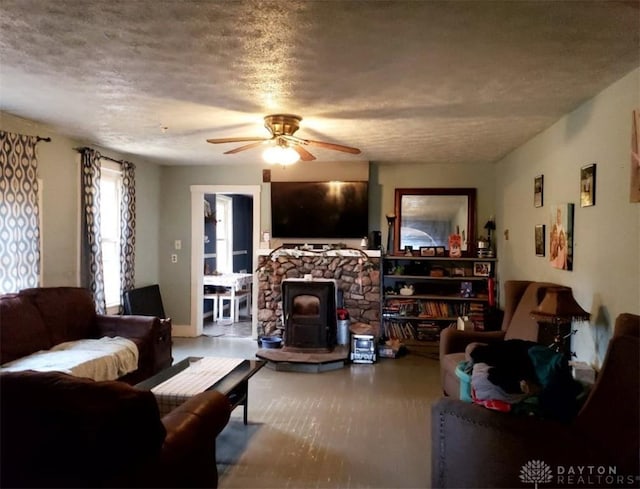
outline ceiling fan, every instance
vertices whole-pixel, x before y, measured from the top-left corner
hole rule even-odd
[[[208,143],[217,144],[240,142],[251,142],[227,151],[223,154],[233,154],[260,146],[260,145],[272,143],[265,153],[265,159],[272,163],[286,163],[277,158],[287,158],[282,153],[288,150],[290,154],[292,148],[297,154],[293,154],[294,162],[299,158],[305,161],[311,161],[317,159],[303,146],[314,146],[354,154],[361,154],[360,149],[332,143],[301,138],[293,135],[299,128],[299,123],[303,119],[299,116],[290,114],[272,114],[264,117],[265,125],[272,137],[238,137],[211,139],[207,139]],[[267,154],[271,149],[275,149],[271,156]],[[277,151],[281,153],[276,156]]]

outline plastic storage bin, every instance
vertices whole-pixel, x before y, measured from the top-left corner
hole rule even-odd
[[[471,390],[471,375],[465,372],[464,369],[468,363],[465,361],[459,363],[456,368],[455,371],[456,376],[460,379],[460,398],[462,401],[472,403]]]

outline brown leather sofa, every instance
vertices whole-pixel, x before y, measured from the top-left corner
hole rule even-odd
[[[218,479],[215,454],[216,437],[228,422],[231,408],[225,396],[215,391],[199,393],[161,419],[154,394],[119,381],[96,382],[58,372],[43,372],[26,371],[0,373],[0,417],[2,429],[0,433],[0,487],[217,487]]]
[[[432,406],[432,487],[441,488],[536,487],[637,487],[640,470],[640,385],[640,316],[632,314],[621,314],[616,321],[613,337],[610,341],[602,368],[595,384],[577,416],[569,424],[536,417],[496,412],[477,405],[450,398],[442,398]]]
[[[74,287],[28,288],[18,293],[0,296],[0,365],[42,350],[47,350],[54,346],[63,342],[83,339],[120,336],[132,340],[139,349],[138,369],[119,379],[132,384],[138,383],[172,364],[171,347],[171,321],[153,317],[105,315],[96,314],[93,301],[88,290]]]
[[[457,365],[466,359],[465,351],[471,344],[476,342],[490,344],[494,342],[512,339],[518,339],[551,344],[553,331],[539,331],[539,325],[531,315],[531,311],[537,307],[543,298],[547,288],[561,286],[553,283],[511,280],[504,283],[504,314],[500,331],[461,331],[454,328],[447,328],[442,331],[440,337],[439,352],[441,381],[444,394],[456,399],[460,399],[460,382],[455,373]]]

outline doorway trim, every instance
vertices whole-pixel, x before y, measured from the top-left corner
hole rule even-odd
[[[188,336],[200,336],[203,332],[203,311],[204,237],[204,194],[229,194],[244,195],[252,197],[253,215],[252,240],[253,246],[253,254],[251,258],[252,272],[257,263],[260,233],[260,199],[261,189],[260,185],[190,185],[191,195],[191,289],[191,305],[190,330]],[[252,288],[252,337],[257,340],[257,279],[254,274]]]

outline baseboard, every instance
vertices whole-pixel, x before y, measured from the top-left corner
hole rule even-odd
[[[172,327],[172,337],[193,337],[197,336],[192,333],[191,325],[175,325],[175,323]]]

